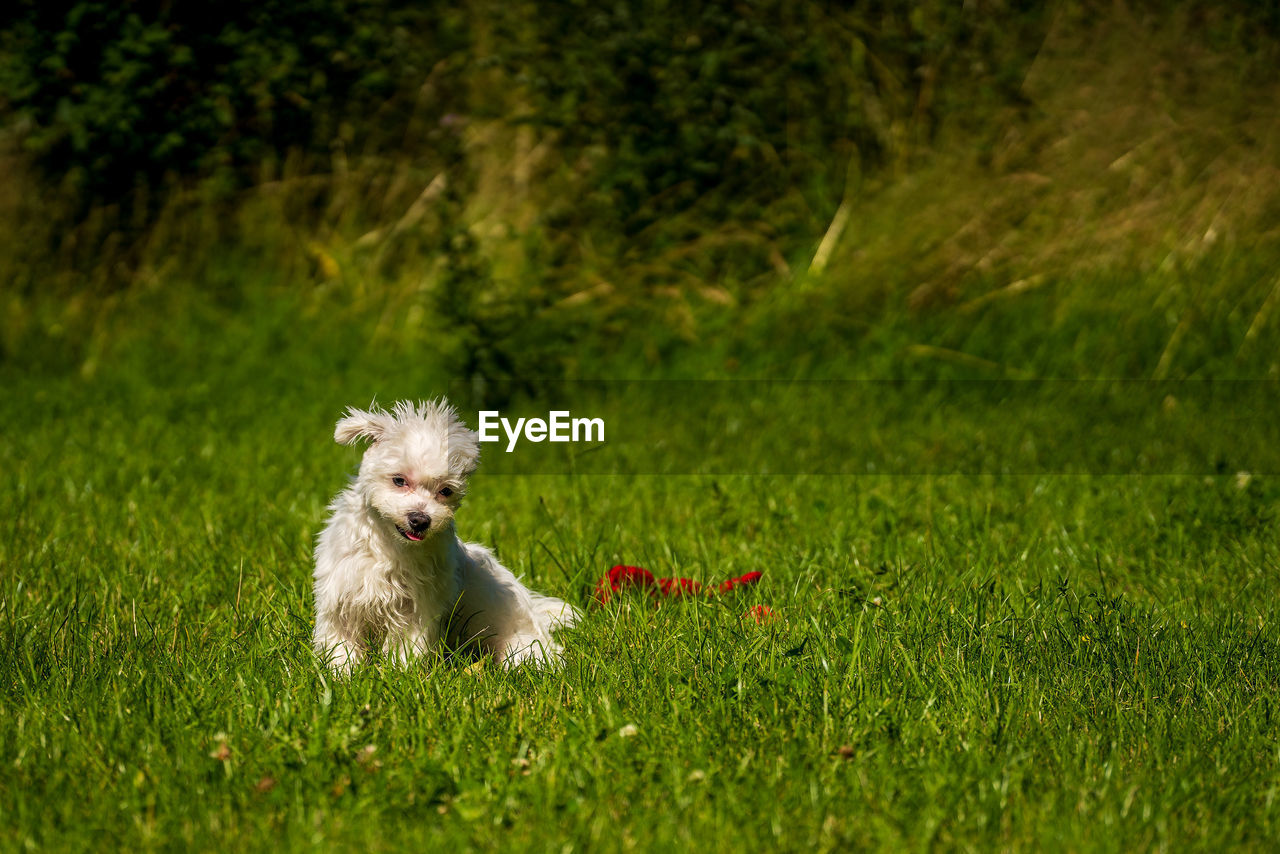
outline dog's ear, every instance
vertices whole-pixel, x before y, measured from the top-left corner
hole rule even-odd
[[[341,444],[350,445],[361,439],[367,439],[376,442],[383,437],[390,427],[393,419],[384,412],[373,412],[349,408],[345,416],[337,422],[334,435],[335,441]]]
[[[448,435],[448,460],[450,470],[468,478],[477,469],[479,456],[478,434],[466,426],[455,414],[450,423]]]

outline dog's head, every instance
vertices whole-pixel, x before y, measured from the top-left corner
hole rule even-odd
[[[466,490],[467,480],[477,466],[479,451],[476,433],[465,425],[449,402],[442,399],[433,402],[398,402],[390,411],[350,409],[335,427],[335,440],[342,444],[354,444],[361,440],[370,440],[354,487],[383,520],[393,526],[406,543],[418,543],[450,528],[454,514]]]

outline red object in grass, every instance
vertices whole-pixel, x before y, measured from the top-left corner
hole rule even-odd
[[[767,606],[763,605],[757,605],[745,611],[742,618],[751,618],[758,624],[763,624],[777,619],[777,616],[773,610]]]
[[[752,585],[758,582],[762,576],[762,572],[754,571],[735,578],[731,578],[721,583],[718,589],[720,593],[729,593],[739,588]]]
[[[701,594],[726,594],[756,584],[763,574],[757,571],[725,580],[717,585],[703,585],[691,579],[678,577],[656,579],[649,570],[629,565],[615,565],[597,584],[594,598],[599,605],[613,600],[614,596],[629,590],[644,591],[655,597],[676,597]]]
[[[595,594],[596,601],[602,604],[607,602],[616,594],[629,589],[638,589],[647,590],[653,588],[656,584],[653,574],[642,568],[625,565],[617,565],[610,569],[607,575],[598,581]]]

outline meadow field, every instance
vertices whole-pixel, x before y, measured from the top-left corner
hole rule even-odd
[[[126,352],[92,379],[9,372],[5,378],[1,625],[4,707],[0,736],[4,847],[75,848],[461,847],[604,850],[695,845],[713,850],[911,848],[1106,850],[1267,847],[1277,834],[1276,710],[1280,671],[1275,479],[1188,459],[1174,474],[949,471],[897,474],[508,474],[480,472],[459,521],[460,534],[489,544],[535,587],[563,596],[587,611],[582,626],[566,632],[563,670],[506,672],[465,661],[426,662],[404,670],[376,663],[341,681],[326,673],[311,651],[310,552],[328,499],[354,470],[359,452],[332,444],[332,422],[347,402],[447,390],[446,377],[388,377],[379,353],[337,338],[328,347],[235,322]],[[652,604],[640,595],[597,609],[591,586],[615,562],[711,582],[759,569],[762,583],[738,596]],[[626,441],[616,453],[642,472],[663,464],[660,448]],[[777,616],[763,625],[743,615],[759,603]],[[679,431],[660,410],[646,429]]]
[[[573,4],[419,4],[317,0],[239,17],[207,38],[179,9],[119,14],[97,4],[23,5],[0,22],[0,425],[0,850],[751,850],[1268,851],[1280,837],[1280,244],[1279,21],[1248,3],[872,4],[846,12],[810,4],[616,5],[589,15]],[[598,448],[486,445],[457,525],[533,586],[582,608],[559,668],[504,670],[483,659],[438,656],[401,668],[379,660],[337,679],[312,652],[311,554],[330,499],[356,470],[360,452],[333,444],[333,424],[347,406],[449,395],[474,427],[479,409],[603,416],[609,431]],[[594,601],[595,582],[617,563],[711,583],[759,570],[758,585],[727,596]],[[87,32],[114,46],[86,59]]]

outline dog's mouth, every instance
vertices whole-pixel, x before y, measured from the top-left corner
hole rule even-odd
[[[422,536],[404,528],[396,524],[397,531],[406,539],[413,542],[421,542],[423,538]]]

